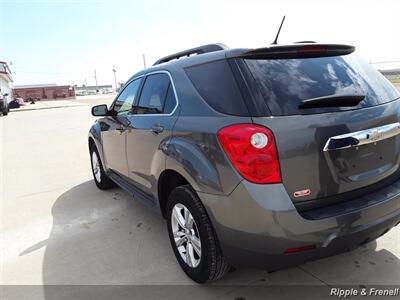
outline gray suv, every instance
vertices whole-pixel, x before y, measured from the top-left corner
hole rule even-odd
[[[300,43],[289,45],[277,45],[256,49],[229,49],[220,44],[207,45],[173,54],[159,60],[151,67],[131,76],[111,106],[101,105],[92,108],[93,116],[101,116],[90,129],[88,141],[95,184],[102,190],[118,185],[139,201],[158,212],[165,218],[172,247],[180,266],[191,279],[200,283],[221,278],[231,267],[250,266],[276,270],[348,250],[371,241],[384,234],[400,222],[400,94],[382,75],[356,55],[352,46],[332,44]]]

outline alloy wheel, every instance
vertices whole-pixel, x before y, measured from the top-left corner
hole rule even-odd
[[[100,162],[96,152],[94,150],[92,153],[92,163],[93,173],[96,180],[99,184],[101,181],[101,171]]]
[[[196,268],[200,264],[201,258],[201,242],[199,233],[194,219],[187,207],[180,203],[177,203],[173,208],[171,216],[171,223],[172,231],[175,243],[179,253],[182,259],[189,267]]]

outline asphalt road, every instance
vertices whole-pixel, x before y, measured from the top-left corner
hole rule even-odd
[[[73,107],[11,113],[6,117],[0,117],[0,184],[1,197],[0,201],[1,238],[0,249],[1,257],[0,284],[9,285],[193,285],[194,291],[207,291],[207,287],[194,285],[179,268],[169,244],[164,220],[137,202],[119,188],[104,192],[98,190],[92,180],[87,144],[87,132],[94,119],[90,114],[90,106]],[[210,295],[229,295],[229,299],[240,296],[248,285],[319,285],[323,286],[350,285],[400,284],[400,225],[381,238],[349,253],[304,264],[298,267],[272,273],[263,270],[241,269],[230,273],[216,284],[225,286],[224,290],[210,290]],[[45,290],[43,297],[50,300]]]

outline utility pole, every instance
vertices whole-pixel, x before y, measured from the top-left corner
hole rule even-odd
[[[114,74],[115,87],[115,91],[117,91],[117,85],[116,72],[115,65],[113,65],[113,70],[112,70]]]
[[[145,54],[141,55],[143,56],[143,61],[144,67],[146,70],[146,65]]]
[[[96,69],[95,71],[94,69],[94,76],[96,88],[96,90],[98,85],[97,78]]]
[[[11,61],[10,60],[9,65],[10,67],[13,66],[13,62]],[[11,73],[12,74],[16,75],[16,72],[14,71],[15,72],[11,71],[11,69],[10,68],[9,69]]]

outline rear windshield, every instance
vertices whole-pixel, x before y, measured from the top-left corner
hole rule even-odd
[[[378,71],[354,54],[330,57],[290,59],[245,59],[246,64],[262,94],[263,98],[271,111],[272,115],[287,115],[319,113],[362,108],[382,104],[400,98],[400,93]],[[367,96],[355,107],[335,107],[299,109],[302,100],[332,95],[363,95]]]

